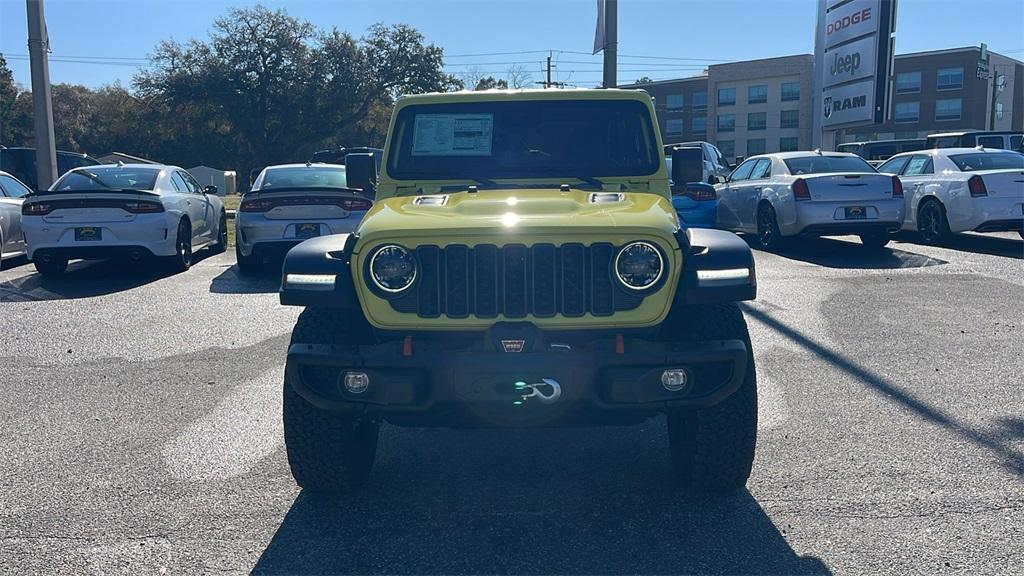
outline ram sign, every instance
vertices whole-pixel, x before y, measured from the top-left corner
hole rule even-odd
[[[895,0],[819,0],[818,30],[816,36],[816,71],[820,100],[816,104],[819,126],[824,129],[841,126],[848,127],[858,124],[883,123],[886,118],[886,103],[888,102],[895,16]]]

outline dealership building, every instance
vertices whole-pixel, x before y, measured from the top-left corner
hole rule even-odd
[[[729,160],[761,153],[811,148],[814,55],[807,54],[711,65],[703,76],[632,84],[621,87],[645,89],[654,98],[663,140],[667,143],[702,140],[714,143]],[[992,120],[996,130],[1024,130],[1024,62],[988,51],[989,74],[981,74],[977,66],[983,52],[977,47],[962,48],[898,55],[894,58],[893,87],[888,122],[838,132],[837,142],[922,137],[932,133],[974,129],[990,129]],[[1001,90],[996,89],[990,76],[1000,75]]]

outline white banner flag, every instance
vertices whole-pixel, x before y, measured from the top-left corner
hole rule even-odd
[[[597,20],[594,43],[593,54],[596,54],[604,49],[605,45],[605,0],[597,0]]]

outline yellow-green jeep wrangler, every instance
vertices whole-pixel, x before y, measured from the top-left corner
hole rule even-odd
[[[284,431],[291,471],[299,486],[316,491],[348,491],[364,483],[373,464],[380,422],[401,426],[502,427],[630,424],[667,414],[673,470],[680,483],[692,489],[731,490],[745,485],[754,455],[757,415],[755,373],[747,326],[735,302],[756,297],[754,263],[746,243],[727,231],[682,228],[671,203],[669,180],[651,98],[645,92],[621,90],[537,90],[435,94],[405,97],[396,102],[378,179],[371,154],[348,156],[348,182],[376,201],[355,232],[306,240],[286,254],[280,302],[305,307],[293,330],[284,383]]]

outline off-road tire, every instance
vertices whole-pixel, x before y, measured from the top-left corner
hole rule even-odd
[[[757,432],[757,390],[753,353],[748,354],[748,368],[740,388],[719,404],[710,407],[673,412],[668,415],[668,429],[673,475],[680,486],[691,491],[716,492],[728,492],[742,489],[750,475],[754,457]],[[744,341],[750,351],[750,339],[742,313],[735,304],[714,304],[685,307],[667,321],[674,321],[666,336],[673,340],[698,342],[710,340],[737,339]]]
[[[862,244],[867,248],[876,249],[880,249],[886,246],[890,242],[891,238],[888,234],[881,233],[883,234],[863,234],[859,235]]]
[[[220,216],[217,241],[210,245],[209,250],[211,254],[220,254],[226,251],[228,246],[228,233],[226,213],[222,212]]]
[[[919,205],[917,215],[917,230],[922,241],[927,244],[941,244],[949,241],[952,235],[945,209],[941,202],[933,198],[927,198]]]
[[[313,492],[348,493],[360,488],[367,480],[375,459],[380,423],[360,416],[340,414],[320,409],[308,402],[295,391],[289,379],[290,370],[286,370],[283,392],[283,419],[286,450],[293,478],[300,487]],[[354,325],[350,312],[308,307],[300,316],[292,332],[291,344],[352,344],[366,337],[366,327]]]
[[[60,277],[65,273],[68,266],[68,260],[65,258],[54,258],[47,260],[37,260],[33,261],[35,267],[38,273],[45,278],[56,278]]]

